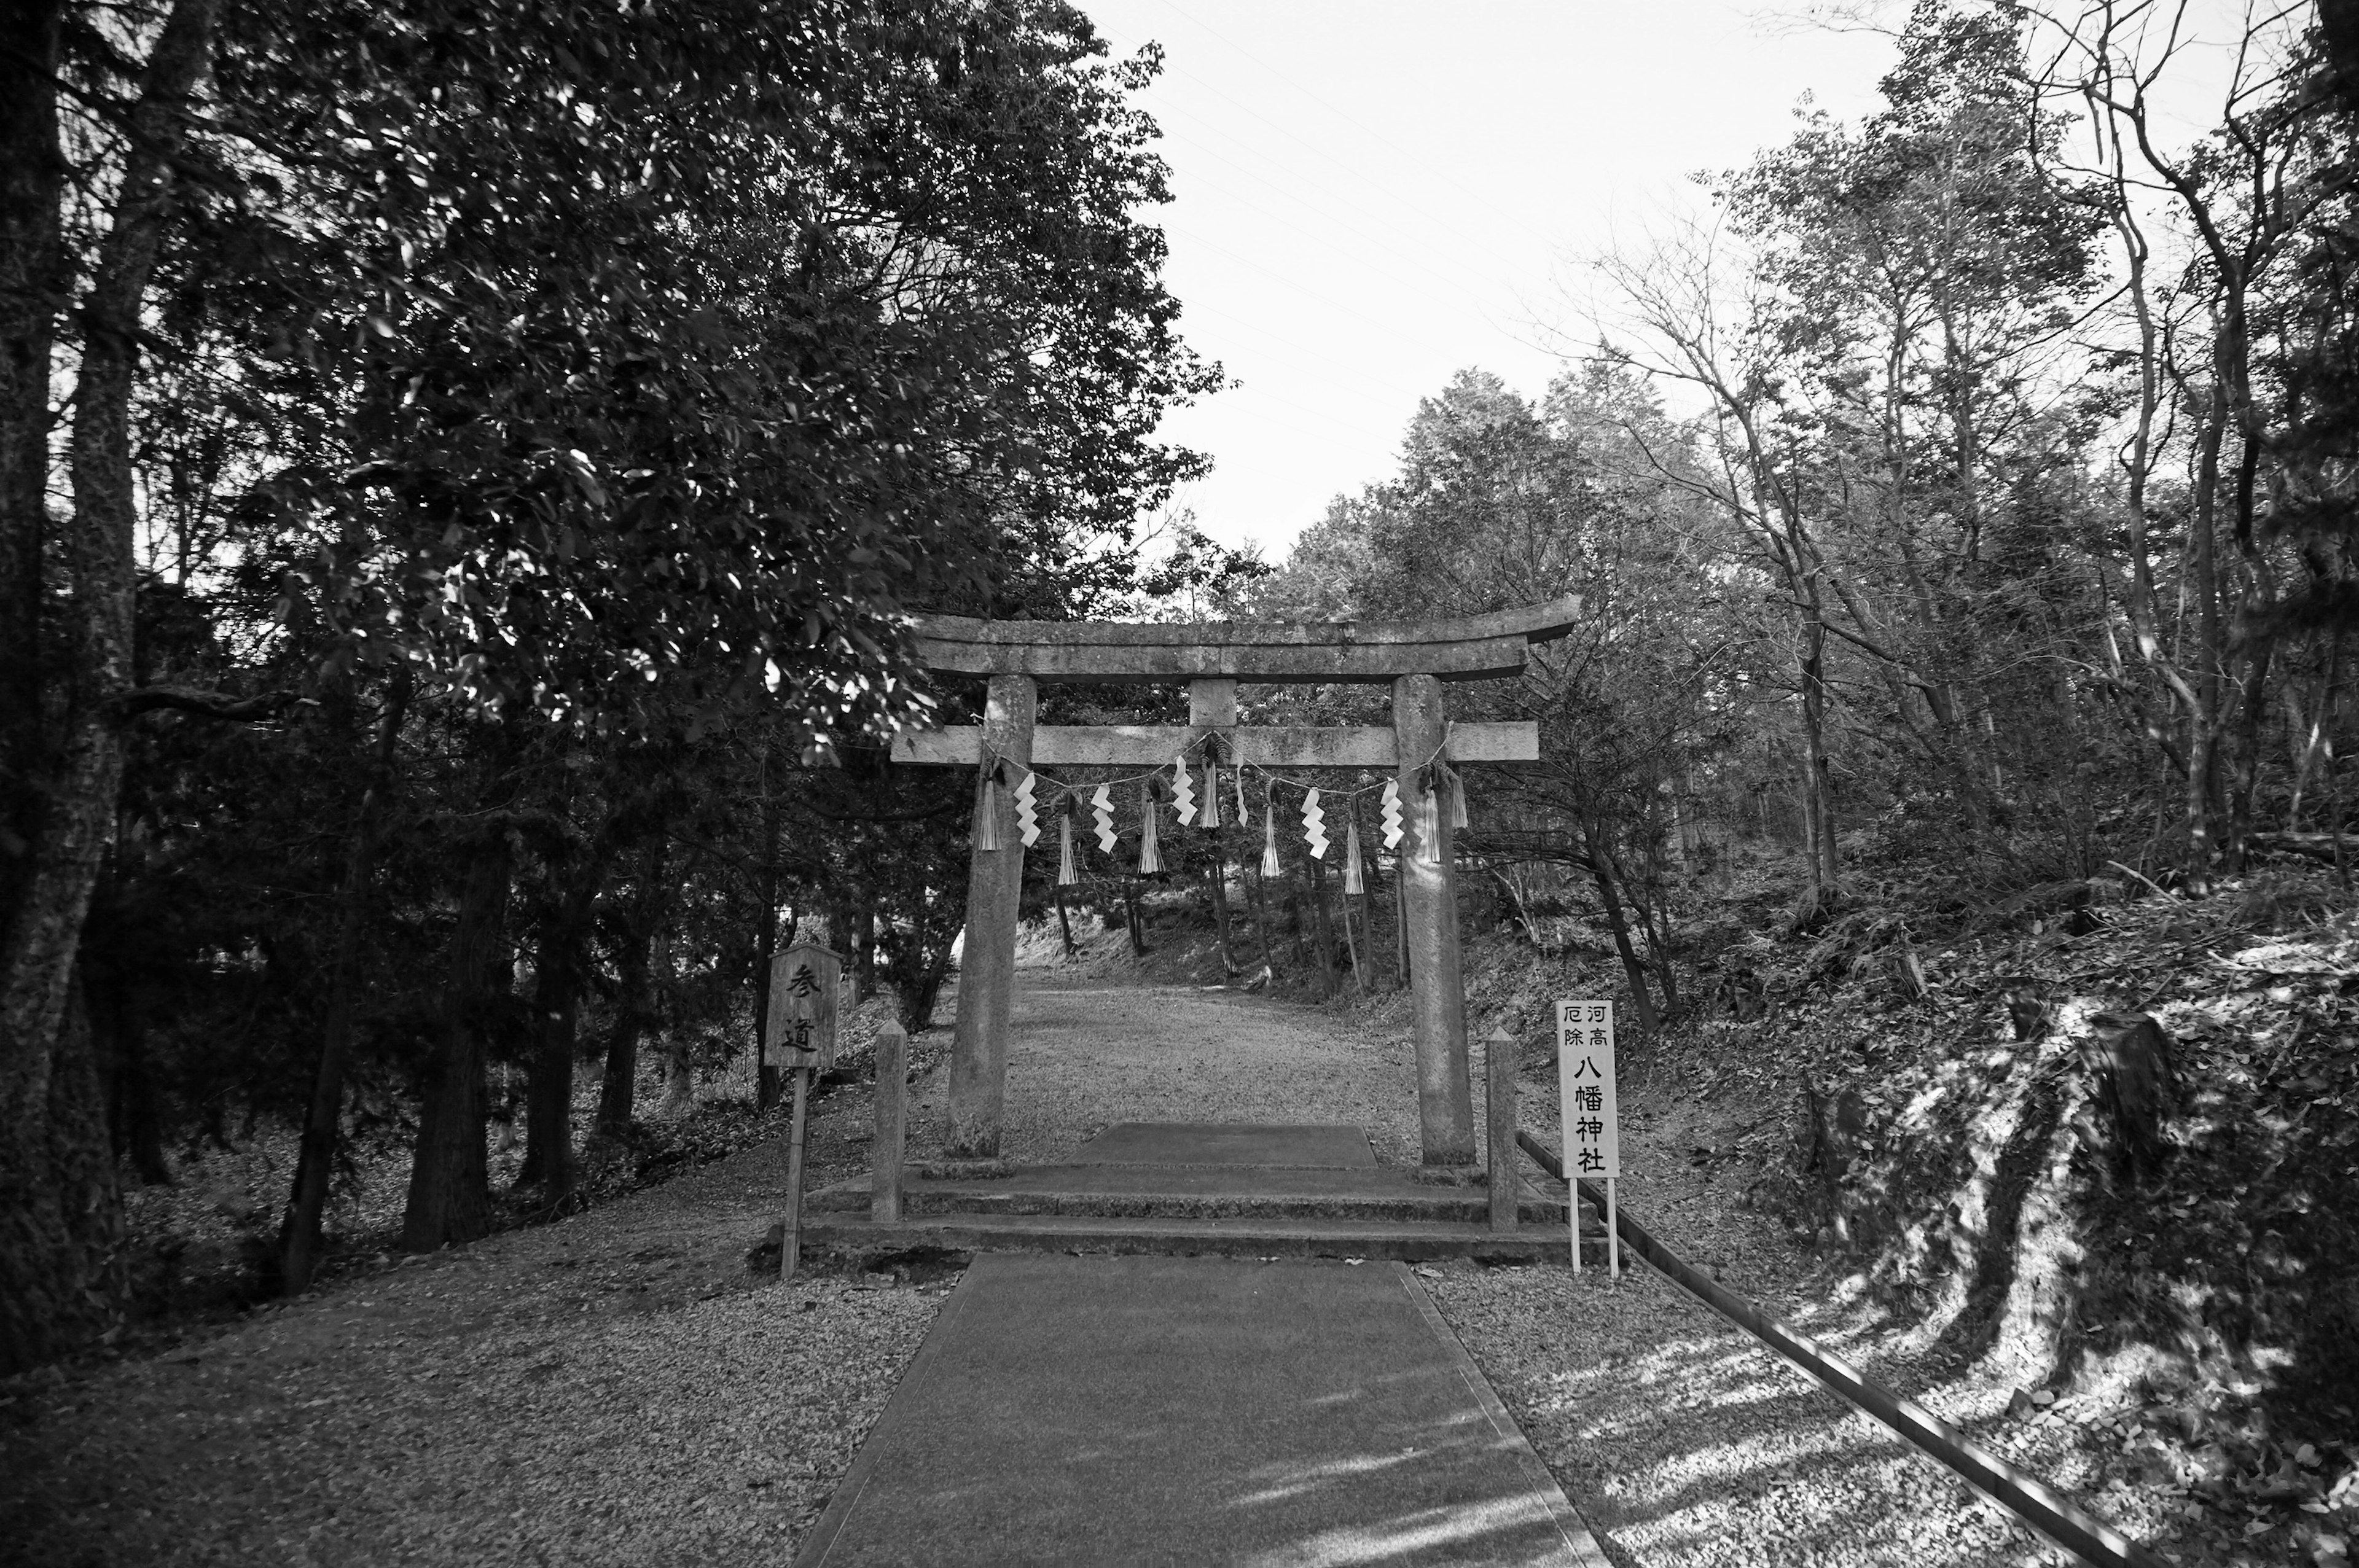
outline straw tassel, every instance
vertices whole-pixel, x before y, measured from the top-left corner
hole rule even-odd
[[[1235,817],[1240,827],[1247,827],[1251,825],[1247,805],[1243,769],[1239,767],[1234,771],[1235,810]]]
[[[973,849],[980,852],[994,852],[1001,848],[998,822],[999,813],[999,793],[995,768],[986,773],[983,779],[973,838]]]
[[[1201,828],[1216,831],[1222,825],[1218,762],[1207,759],[1207,784],[1197,824]]]
[[[1451,768],[1445,773],[1449,786],[1449,796],[1451,811],[1451,825],[1453,829],[1464,829],[1469,827],[1463,775]]]
[[[1364,891],[1362,852],[1354,811],[1348,821],[1344,876],[1344,892],[1347,896],[1361,895]]]
[[[1138,866],[1139,875],[1150,875],[1159,872],[1163,868],[1158,842],[1157,813],[1151,784],[1142,784],[1142,835]]]
[[[1078,885],[1080,881],[1075,862],[1072,815],[1069,809],[1060,816],[1060,857],[1057,885],[1065,886]]]
[[[1276,823],[1274,802],[1266,791],[1265,808],[1265,844],[1261,865],[1261,874],[1265,877],[1275,877],[1282,874],[1275,834]]]

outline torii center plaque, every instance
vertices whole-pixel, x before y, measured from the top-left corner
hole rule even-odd
[[[1419,799],[1425,765],[1537,761],[1538,727],[1530,722],[1448,725],[1442,707],[1441,682],[1513,676],[1525,669],[1530,643],[1564,636],[1579,620],[1579,600],[1571,597],[1523,609],[1431,621],[1322,623],[1156,623],[992,622],[946,615],[919,615],[915,636],[921,661],[935,673],[985,677],[988,687],[984,724],[901,733],[892,752],[900,763],[977,766],[989,755],[1020,766],[1161,764],[1212,734],[1233,761],[1264,768],[1393,768],[1404,800]],[[1476,1160],[1449,812],[1411,812],[1400,852],[1424,1163],[1470,1165]],[[996,1155],[1000,1138],[1024,856],[1008,793],[995,790],[998,848],[973,851],[951,1065],[946,1152],[963,1157]],[[1280,728],[1238,726],[1235,692],[1238,683],[1387,684],[1393,690],[1391,727]],[[1038,681],[1060,679],[1098,683],[1184,683],[1190,689],[1189,726],[1036,727]],[[1437,841],[1429,848],[1416,839],[1430,828]]]

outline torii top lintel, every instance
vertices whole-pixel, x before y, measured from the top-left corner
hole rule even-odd
[[[1260,683],[1387,683],[1403,675],[1432,675],[1450,681],[1516,676],[1525,667],[1529,643],[1565,636],[1580,620],[1579,597],[1568,596],[1541,604],[1481,614],[1420,621],[1317,623],[1148,623],[996,621],[938,614],[916,616],[916,643],[922,663],[936,672],[978,676],[1023,675],[1040,679],[1120,683],[1167,683],[1224,678]]]

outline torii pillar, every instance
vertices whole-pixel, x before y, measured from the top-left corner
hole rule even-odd
[[[996,1155],[999,1141],[1015,977],[1015,944],[1026,851],[1016,833],[1015,805],[1008,791],[995,791],[998,849],[973,851],[950,1080],[947,1150],[955,1154]],[[1037,704],[1037,682],[1027,674],[991,676],[981,737],[982,752],[1030,767]],[[984,794],[978,776],[976,811],[981,814]]]
[[[895,741],[894,759],[907,763],[975,766],[990,756],[1016,766],[1165,766],[1209,736],[1219,736],[1224,761],[1271,769],[1386,768],[1396,770],[1407,821],[1397,853],[1403,892],[1424,1164],[1463,1167],[1476,1160],[1450,812],[1417,813],[1426,764],[1533,762],[1538,755],[1535,723],[1448,724],[1441,697],[1444,680],[1509,677],[1523,671],[1530,642],[1564,635],[1580,618],[1579,600],[1569,598],[1526,609],[1430,622],[1281,624],[987,622],[940,614],[918,617],[917,642],[922,662],[936,672],[988,677],[984,725],[902,733]],[[951,1076],[947,1152],[958,1156],[995,1156],[999,1148],[1023,864],[1011,796],[998,791],[997,849],[973,851]],[[1238,683],[1389,684],[1396,720],[1391,727],[1282,728],[1237,726],[1234,690]],[[1186,727],[1036,727],[1038,679],[1188,685],[1191,722]],[[1439,838],[1429,857],[1417,838],[1428,815]]]
[[[1404,834],[1397,852],[1397,873],[1401,882],[1424,1163],[1453,1165],[1474,1163],[1476,1152],[1471,1097],[1451,815],[1446,808],[1429,813],[1405,810]],[[1398,676],[1393,683],[1397,788],[1404,804],[1418,801],[1422,786],[1418,775],[1428,759],[1443,755],[1447,728],[1440,678],[1429,673]],[[1418,838],[1430,819],[1439,840],[1429,858]]]

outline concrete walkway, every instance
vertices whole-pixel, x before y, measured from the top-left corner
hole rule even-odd
[[[985,1254],[971,1266],[798,1559],[799,1565],[1069,1564],[1543,1564],[1603,1568],[1605,1559],[1405,1264],[1203,1258]]]

